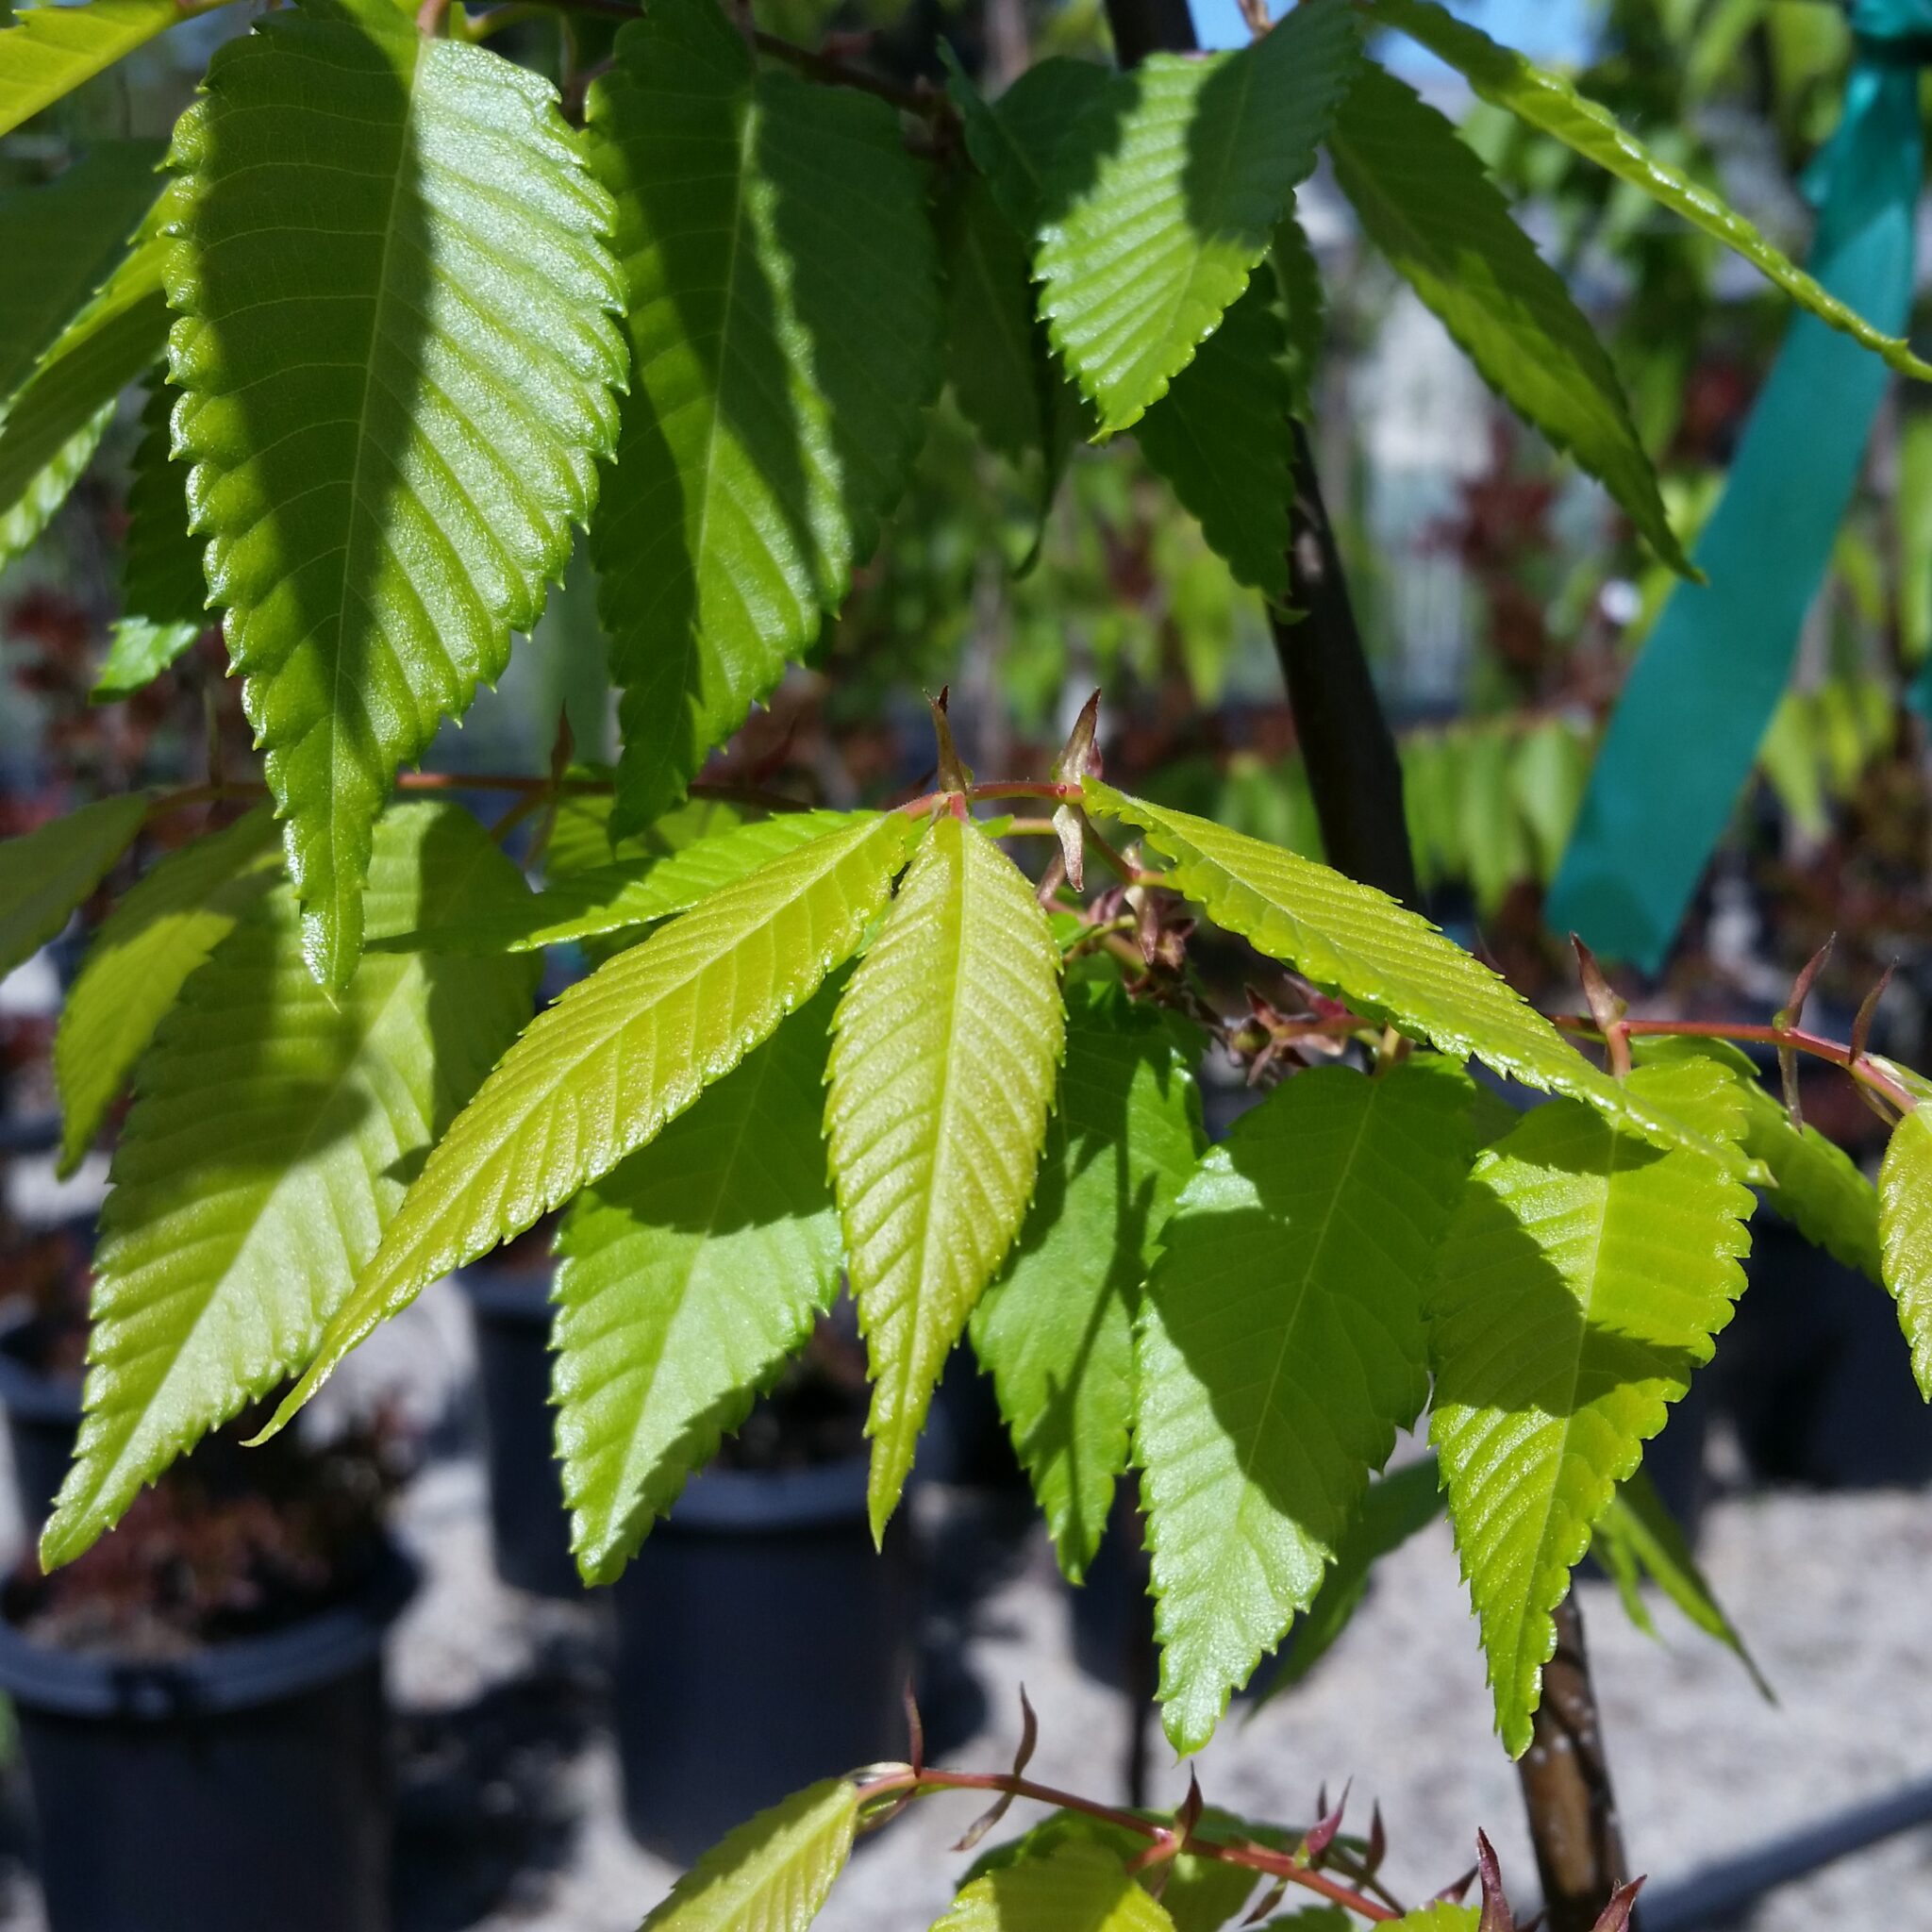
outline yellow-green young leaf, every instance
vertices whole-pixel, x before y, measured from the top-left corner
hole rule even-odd
[[[1285,1690],[1303,1681],[1336,1641],[1366,1596],[1374,1563],[1401,1546],[1441,1514],[1445,1507],[1435,1457],[1431,1455],[1395,1471],[1370,1485],[1360,1500],[1315,1598],[1293,1629],[1291,1644],[1250,1707],[1250,1715]]]
[[[163,232],[179,206],[172,185],[156,195],[132,246],[88,301],[72,315],[8,401],[0,424],[0,563],[32,543],[90,461],[120,393],[158,360],[165,342],[168,323],[161,279],[170,244]]]
[[[0,259],[32,266],[32,272],[8,274],[0,284],[0,400],[11,397],[41,357],[126,255],[128,238],[155,200],[162,144],[142,140],[98,142],[48,185],[0,190]],[[0,51],[10,36],[0,30]]]
[[[134,840],[146,814],[146,796],[136,794],[100,800],[20,837],[0,842],[0,979],[60,932],[75,910],[88,899]]]
[[[1175,1932],[1223,1932],[1255,1890],[1259,1875],[1255,1871],[1184,1852],[1172,1860],[1135,1874],[1141,1888],[1157,1895]],[[1020,1835],[989,1850],[968,1870],[966,1887],[1024,1863],[1041,1861],[1072,1844],[1101,1850],[1124,1865],[1147,1849],[1147,1837],[1124,1825],[1074,1811],[1058,1810]],[[1198,1825],[1202,1838],[1225,1842],[1237,1837],[1274,1848],[1287,1846],[1287,1835],[1208,1805],[1200,1814]]]
[[[1430,0],[1369,0],[1371,21],[1399,29],[1461,74],[1478,96],[1566,145],[1621,180],[1625,181],[1748,260],[1801,307],[1880,354],[1892,368],[1922,378],[1932,377],[1932,368],[1917,360],[1904,341],[1887,336],[1855,314],[1772,244],[1718,195],[1697,185],[1626,131],[1608,111],[1557,75],[1544,70]]]
[[[804,1790],[733,1830],[675,1884],[668,1897],[644,1920],[641,1932],[805,1932],[819,1912],[851,1852],[858,1809],[857,1790],[844,1779],[832,1779]]]
[[[1446,118],[1382,67],[1365,61],[1338,114],[1329,142],[1339,182],[1373,242],[1443,323],[1487,381],[1512,408],[1605,485],[1661,558],[1682,572],[1690,569],[1668,520],[1652,463],[1642,448],[1614,365],[1559,275],[1541,258],[1475,155]]]
[[[217,834],[204,836],[165,858],[122,898],[96,934],[61,1012],[53,1057],[63,1113],[62,1171],[72,1171],[91,1146],[135,1063],[191,976],[233,929],[239,918],[275,883],[279,854],[272,814],[262,808]]]
[[[1193,360],[1140,420],[1134,432],[1150,465],[1168,481],[1238,580],[1278,601],[1288,596],[1292,394],[1285,357],[1286,341],[1277,278],[1264,268],[1224,315],[1219,328],[1202,343]]]
[[[188,983],[135,1070],[136,1101],[117,1149],[96,1259],[85,1411],[74,1462],[41,1545],[47,1566],[75,1558],[117,1521],[142,1487],[200,1439],[300,1367],[404,1197],[405,1174],[466,1100],[530,1011],[534,961],[373,958],[333,1003],[305,971],[296,901],[286,884],[257,900]],[[395,808],[379,824],[371,876],[371,918],[381,930],[477,898],[526,890],[475,820],[456,807],[424,803]]]
[[[1128,1874],[1120,1857],[1097,1844],[1070,1839],[1043,1856],[1024,1857],[970,1882],[930,1932],[1174,1932],[1174,1922],[1163,1907]]]
[[[553,1366],[558,1443],[577,1561],[587,1583],[612,1580],[659,1517],[749,1410],[754,1395],[802,1343],[839,1289],[841,1243],[820,1136],[831,998],[829,988],[653,1141],[576,1198],[559,1231]]]
[[[1117,1478],[1127,1467],[1134,1389],[1133,1320],[1158,1229],[1193,1168],[1204,1140],[1192,1069],[1202,1042],[1160,1010],[1131,1003],[1118,984],[1088,981],[1068,988],[1065,1063],[1033,1202],[1006,1271],[973,1311],[974,1352],[993,1380],[1001,1409],[1044,1516],[1061,1569],[1074,1582],[1081,1580],[1106,1529]]]
[[[1064,1038],[1058,952],[1028,881],[976,826],[946,813],[933,825],[879,934],[845,989],[835,1022],[825,1127],[853,1293],[869,1348],[874,1388],[867,1428],[874,1441],[869,1499],[874,1535],[881,1535],[908,1473],[934,1384],[973,1307],[1014,1241],[1033,1191]]]
[[[1388,1932],[1481,1932],[1481,1913],[1477,1907],[1442,1901],[1437,1901],[1410,1912],[1391,1924]]]
[[[207,592],[200,544],[188,531],[187,469],[171,458],[173,394],[162,382],[156,381],[147,399],[127,496],[127,524],[123,576],[122,616],[114,626],[109,654],[91,696],[98,703],[128,695],[166,669],[213,621],[206,611]]]
[[[1709,1123],[1727,1118],[1730,1162],[1686,1146],[1663,1152],[1618,1130],[1592,1110],[1560,1100],[1533,1110],[1479,1159],[1440,1252],[1430,1297],[1431,1349],[1437,1374],[1431,1432],[1449,1495],[1451,1520],[1480,1625],[1502,1739],[1514,1756],[1525,1749],[1556,1634],[1552,1615],[1616,1485],[1628,1477],[1733,1313],[1754,1198],[1737,1177],[1744,1113],[1729,1076],[1712,1064],[1640,1067],[1627,1084],[1663,1106]]]
[[[216,51],[200,99],[175,130],[184,209],[169,264],[175,447],[193,465],[188,490],[208,579],[281,815],[313,973],[330,990],[347,985],[363,941],[362,890],[372,829],[394,777],[508,661],[510,634],[531,629],[596,493],[595,459],[611,448],[624,360],[618,275],[601,239],[612,217],[545,80],[482,47],[419,34],[404,10],[280,11]]]
[[[873,817],[777,858],[721,891],[573,987],[527,1028],[430,1154],[381,1246],[323,1337],[313,1360],[271,1426],[281,1427],[348,1351],[429,1284],[525,1229],[646,1143],[764,1039],[857,949],[921,827],[898,813]]]
[[[1616,1081],[1589,1062],[1500,977],[1415,913],[1329,868],[1201,818],[1133,798],[1091,778],[1084,785],[1090,808],[1140,827],[1175,862],[1170,875],[1174,888],[1201,904],[1215,922],[1346,1001],[1353,1009],[1420,1036],[1454,1058],[1476,1057],[1531,1087],[1573,1095],[1663,1144],[1704,1142],[1641,1089]]]
[[[397,948],[475,952],[525,951],[632,929],[683,911],[773,858],[861,823],[874,824],[876,814],[822,811],[782,813],[769,819],[724,828],[664,857],[630,859],[572,873],[525,905],[503,908],[501,917],[432,932],[407,935],[384,944]]]
[[[1469,1074],[1436,1056],[1416,1056],[1379,1079],[1334,1066],[1290,1078],[1205,1157],[1162,1230],[1140,1320],[1135,1440],[1151,1554],[1164,1728],[1180,1753],[1206,1745],[1235,1690],[1315,1598],[1371,1478],[1428,1397],[1423,1289],[1437,1241],[1456,1205],[1468,1166]]]
[[[895,113],[879,99],[756,66],[744,38],[712,0],[658,0],[618,38],[615,64],[592,88],[588,117],[592,164],[613,195],[635,376],[593,540],[614,673],[623,688],[619,825],[632,828],[674,803],[713,745],[733,733],[839,606],[902,490],[941,376],[941,289],[924,178],[905,149]]]
[[[1355,15],[1345,0],[1306,0],[1256,45],[1211,57],[1156,55],[1112,82],[1070,128],[1048,175],[1036,271],[1052,341],[1100,412],[1104,433],[1128,427],[1162,394],[1244,289],[1292,204],[1294,188],[1313,171],[1317,147],[1360,63]]]
[[[1848,1154],[1811,1126],[1795,1127],[1780,1097],[1764,1087],[1749,1056],[1728,1041],[1662,1037],[1634,1041],[1635,1057],[1641,1064],[1672,1064],[1699,1059],[1724,1067],[1734,1078],[1744,1110],[1743,1152],[1774,1183],[1765,1202],[1811,1241],[1878,1284],[1886,1280],[1880,1249],[1880,1194]]]
[[[1768,1703],[1777,1701],[1697,1563],[1685,1535],[1641,1466],[1615,1492],[1593,1526],[1591,1550],[1615,1583],[1627,1615],[1645,1635],[1657,1636],[1641,1595],[1641,1579],[1648,1576],[1695,1626],[1733,1652]]]
[[[175,24],[209,10],[224,0],[91,0],[85,5],[45,4],[20,8],[12,14],[12,25],[0,33],[0,133],[6,133]]]
[[[1922,1393],[1932,1402],[1932,1129],[1923,1107],[1906,1114],[1893,1132],[1880,1174],[1880,1228],[1885,1283],[1898,1304],[1901,1324],[1911,1348],[1914,1373]]]

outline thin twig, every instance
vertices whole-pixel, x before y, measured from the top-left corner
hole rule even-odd
[[[1000,1792],[1083,1814],[1148,1839],[1156,1847],[1174,1837],[1172,1826],[1132,1811],[1117,1808],[1012,1774],[955,1772],[927,1767],[917,1771],[908,1766],[859,1784],[860,1803],[898,1793],[912,1795],[940,1790],[970,1790]],[[1185,1847],[1191,1855],[1275,1876],[1307,1889],[1374,1923],[1391,1923],[1402,1916],[1399,1909],[1350,1888],[1288,1853],[1277,1852],[1244,1840],[1220,1840],[1191,1833]]]
[[[1627,1036],[1689,1038],[1764,1044],[1811,1055],[1839,1067],[1884,1097],[1902,1111],[1910,1111],[1918,1105],[1914,1096],[1865,1054],[1856,1053],[1848,1046],[1798,1028],[1746,1023],[1623,1019],[1617,1024]],[[1585,1015],[1556,1015],[1554,1024],[1567,1030],[1602,1035],[1595,1019]]]

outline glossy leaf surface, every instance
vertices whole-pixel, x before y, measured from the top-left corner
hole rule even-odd
[[[941,290],[924,179],[904,148],[894,113],[878,99],[756,67],[744,40],[711,0],[663,0],[619,37],[615,63],[591,92],[592,165],[612,194],[634,375],[593,542],[615,676],[623,688],[619,825],[631,829],[673,804],[708,756],[813,643],[901,491],[941,375]]]
[[[1727,1163],[1686,1146],[1661,1152],[1575,1104],[1557,1100],[1532,1111],[1479,1160],[1441,1250],[1430,1297],[1431,1346],[1437,1372],[1431,1435],[1441,1463],[1459,1553],[1479,1621],[1502,1740],[1514,1756],[1525,1749],[1556,1634],[1552,1615],[1617,1484],[1628,1478],[1697,1368],[1707,1361],[1741,1290],[1752,1195],[1736,1177],[1741,1155]],[[1627,1084],[1740,1140],[1743,1110],[1722,1069],[1695,1064],[1639,1068]]]
[[[522,1231],[641,1147],[758,1045],[858,947],[919,828],[900,814],[861,819],[849,829],[769,861],[575,984],[528,1027],[435,1148],[379,1250],[325,1335],[312,1363],[275,1418],[279,1427],[347,1352],[431,1282]]]
[[[406,13],[372,7],[357,13],[282,11],[216,51],[198,105],[178,124],[174,159],[182,175],[184,245],[170,257],[172,382],[183,391],[174,421],[209,583],[279,810],[317,981],[340,991],[352,976],[362,941],[361,894],[372,830],[398,767],[422,756],[439,725],[504,671],[512,632],[530,630],[596,496],[595,459],[612,447],[624,359],[617,273],[603,242],[611,206],[584,165],[550,83],[482,47],[419,34]]]
[[[1058,951],[1027,880],[975,825],[945,813],[933,825],[877,938],[853,974],[837,1011],[824,1124],[853,1293],[873,1366],[871,1513],[876,1538],[898,1502],[936,1381],[976,1301],[1011,1246],[1032,1195],[1063,1044]]]
[[[305,970],[293,891],[284,884],[253,904],[187,984],[135,1070],[136,1102],[116,1152],[96,1264],[85,1412],[75,1461],[41,1545],[47,1565],[75,1558],[119,1518],[141,1488],[201,1438],[301,1366],[405,1196],[404,1174],[462,1105],[527,1015],[535,983],[530,962],[371,958],[341,998],[331,1003]],[[405,924],[469,899],[526,890],[475,820],[455,807],[420,804],[394,808],[379,825],[370,900],[380,925]]]
[[[270,813],[259,809],[222,831],[199,838],[162,859],[119,901],[97,933],[62,1008],[53,1057],[62,1106],[62,1165],[71,1171],[90,1147],[140,1056],[191,976],[235,927],[237,921],[275,884],[280,850]]]
[[[841,1244],[820,1132],[830,1008],[823,993],[653,1141],[576,1198],[559,1233],[554,1382],[565,1503],[573,1516],[573,1545],[587,1582],[610,1581],[724,1435],[741,1424],[755,1394],[803,1342],[839,1289]]]
[[[1290,965],[1358,1012],[1390,1022],[1458,1058],[1473,1055],[1530,1086],[1574,1096],[1661,1142],[1697,1141],[1697,1134],[1651,1100],[1646,1091],[1612,1080],[1583,1058],[1506,982],[1418,915],[1327,867],[1191,814],[1131,798],[1090,778],[1085,787],[1090,808],[1142,828],[1174,862],[1170,874],[1174,888],[1203,905],[1216,923]]]
[[[1111,83],[1070,127],[1047,179],[1036,270],[1052,342],[1098,409],[1104,433],[1129,427],[1161,395],[1242,292],[1316,159],[1316,149],[1360,63],[1353,10],[1341,0],[1307,0],[1258,42],[1239,52],[1204,57],[1157,54]]]
[[[60,932],[75,909],[92,894],[138,834],[147,810],[147,798],[140,794],[102,799],[46,824],[33,832],[0,842],[0,979]]]
[[[1178,1752],[1206,1745],[1234,1690],[1316,1597],[1370,1480],[1428,1397],[1423,1292],[1437,1241],[1458,1199],[1467,1164],[1468,1075],[1441,1058],[1422,1055],[1375,1080],[1345,1068],[1318,1068],[1290,1078],[1206,1156],[1163,1228],[1140,1322],[1135,1440],[1152,1560],[1163,1723]]]
[[[858,1807],[855,1787],[841,1778],[807,1788],[733,1830],[676,1883],[669,1896],[646,1919],[640,1932],[803,1932],[812,1923],[851,1853]]]
[[[1087,982],[1068,987],[1065,1062],[1032,1205],[1007,1269],[973,1312],[971,1330],[974,1353],[993,1380],[1000,1407],[1046,1522],[1062,1572],[1077,1583],[1100,1546],[1119,1476],[1127,1466],[1134,1388],[1132,1324],[1158,1230],[1193,1169],[1205,1138],[1191,1069],[1200,1045],[1156,1010],[1130,1003],[1120,987]]]

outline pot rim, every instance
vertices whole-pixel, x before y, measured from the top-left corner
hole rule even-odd
[[[294,1696],[348,1674],[378,1655],[390,1627],[416,1591],[418,1566],[392,1541],[388,1541],[359,1589],[343,1601],[268,1633],[210,1643],[178,1657],[135,1659],[67,1651],[31,1640],[9,1622],[0,1618],[0,1688],[25,1711],[142,1722],[206,1716],[257,1707]]]

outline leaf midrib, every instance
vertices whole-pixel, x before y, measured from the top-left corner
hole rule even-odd
[[[392,303],[391,261],[400,225],[404,178],[415,147],[415,117],[421,91],[418,83],[428,40],[411,35],[409,72],[404,83],[407,100],[377,269],[375,300],[372,306],[361,395],[355,416],[357,454],[349,483],[348,541],[342,545],[342,565],[336,605],[335,666],[327,719],[331,782],[328,808],[331,892],[340,921],[343,906],[343,872],[341,855],[354,838],[347,822],[343,720],[346,714],[349,652],[342,646],[351,596],[351,561],[362,555],[357,533],[364,526],[364,471],[373,441],[368,425],[372,402],[377,391],[376,368],[379,346],[386,339],[383,325]],[[337,921],[331,921],[330,952],[336,955],[341,942]],[[359,903],[360,880],[350,881],[350,897]],[[331,958],[331,978],[340,962]]]

